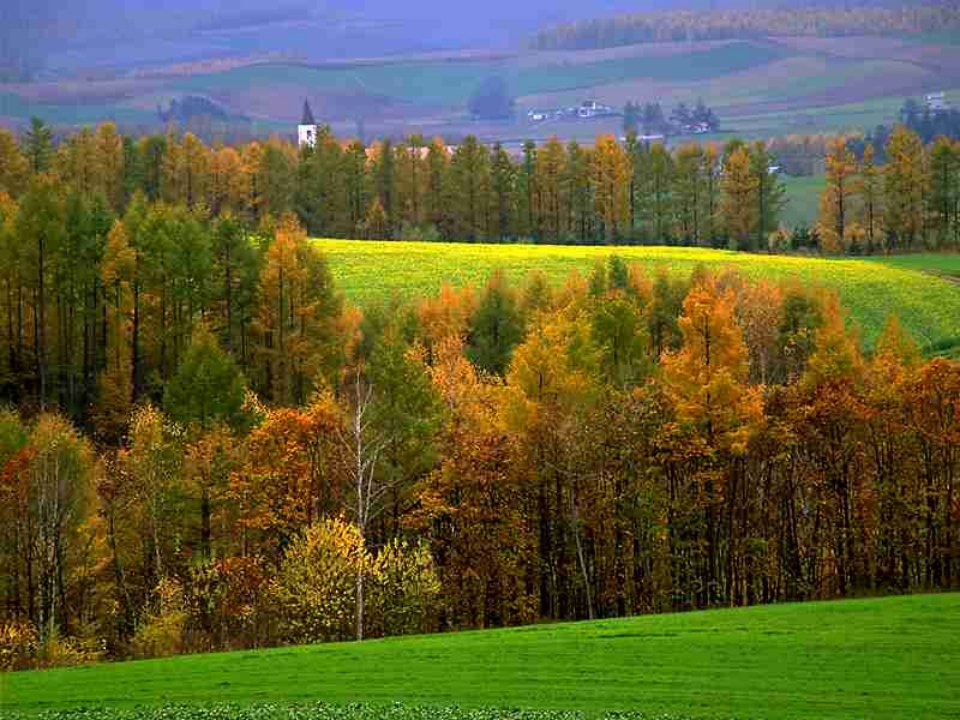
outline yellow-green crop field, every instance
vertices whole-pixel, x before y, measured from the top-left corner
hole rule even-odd
[[[718,271],[733,267],[749,280],[795,281],[837,290],[866,346],[871,346],[890,314],[894,312],[922,346],[932,351],[943,351],[960,346],[960,285],[947,276],[930,272],[942,267],[953,268],[955,256],[909,256],[916,259],[907,265],[896,259],[840,259],[754,254],[696,248],[621,246],[569,246],[337,240],[315,240],[327,257],[337,283],[349,300],[361,306],[396,296],[403,298],[436,294],[445,282],[455,286],[482,285],[494,269],[501,268],[512,281],[521,281],[530,271],[541,270],[552,282],[560,284],[574,271],[587,276],[595,264],[615,254],[630,263],[639,263],[653,275],[662,269],[677,276],[689,275],[699,265]]]

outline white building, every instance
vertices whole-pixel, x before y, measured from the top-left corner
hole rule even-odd
[[[302,118],[298,128],[298,141],[299,147],[314,147],[316,143],[317,133],[317,125],[310,107],[308,100],[304,101]]]
[[[581,118],[590,118],[614,114],[613,107],[601,104],[593,100],[583,101],[577,110],[577,115]]]

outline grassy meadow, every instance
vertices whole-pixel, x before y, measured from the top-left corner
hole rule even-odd
[[[925,253],[923,254],[909,254],[872,258],[871,260],[885,266],[911,270],[918,270],[940,275],[960,283],[960,254],[947,254]]]
[[[596,264],[615,254],[632,263],[639,263],[653,275],[661,270],[677,275],[687,275],[700,265],[719,271],[731,267],[752,280],[765,279],[776,283],[793,280],[837,290],[868,348],[882,330],[889,314],[895,312],[921,345],[939,348],[960,343],[960,285],[925,271],[922,260],[889,260],[831,259],[755,254],[695,248],[628,246],[559,246],[466,244],[392,241],[323,240],[316,241],[328,258],[336,281],[348,299],[361,305],[388,299],[392,295],[403,297],[437,293],[445,282],[454,286],[482,285],[496,268],[501,268],[512,281],[519,282],[531,271],[541,270],[553,284],[561,284],[575,271],[586,277]],[[910,256],[914,258],[934,257],[926,263],[943,264],[955,256]]]
[[[943,718],[960,716],[960,593],[768,606],[367,641],[214,654],[9,674],[1,678],[5,718],[41,711],[87,707],[133,708],[164,704],[253,703],[402,703],[415,706],[503,707],[583,711],[589,715],[621,710],[694,718],[789,719]]]
[[[787,228],[794,228],[802,226],[812,228],[816,222],[819,209],[819,198],[826,185],[825,175],[803,176],[789,176],[785,175],[781,177],[785,188],[785,198],[786,202],[780,214],[781,221]]]

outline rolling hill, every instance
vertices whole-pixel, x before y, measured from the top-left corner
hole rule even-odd
[[[3,675],[4,716],[13,720],[23,713],[84,707],[140,708],[164,704],[329,702],[405,703],[410,705],[582,710],[592,714],[616,709],[668,714],[672,717],[761,719],[944,718],[960,714],[960,594],[766,606],[530,627],[204,655]]]
[[[960,345],[960,285],[943,275],[953,276],[955,256],[920,255],[885,259],[829,259],[742,253],[718,250],[673,247],[603,246],[495,245],[385,241],[316,240],[329,260],[336,282],[349,299],[362,305],[395,295],[407,297],[438,292],[443,283],[480,286],[495,268],[502,268],[510,279],[517,282],[532,270],[542,270],[553,283],[562,283],[574,269],[585,276],[597,262],[615,254],[632,263],[640,263],[652,274],[662,268],[674,274],[687,275],[700,264],[717,270],[732,267],[748,278],[780,282],[794,279],[836,290],[868,348],[881,331],[890,313],[896,314],[920,344],[937,353]]]
[[[621,133],[621,118],[615,116],[584,121],[558,120],[533,124],[526,120],[527,109],[566,107],[591,98],[619,109],[629,101],[659,101],[669,109],[682,101],[691,104],[702,98],[718,112],[725,133],[761,137],[783,134],[870,128],[893,120],[904,99],[935,90],[960,91],[960,44],[935,36],[857,38],[780,38],[647,44],[596,50],[562,51],[451,51],[401,54],[377,58],[366,57],[358,44],[355,59],[316,61],[305,60],[293,49],[274,57],[251,45],[245,54],[211,67],[210,63],[149,64],[93,80],[54,80],[28,84],[0,83],[0,123],[17,124],[36,114],[59,126],[75,126],[112,118],[128,127],[160,127],[155,107],[189,94],[207,98],[231,114],[252,119],[251,132],[292,134],[304,97],[309,97],[320,122],[330,123],[338,135],[353,134],[361,120],[369,136],[404,135],[414,131],[455,139],[471,132],[486,140],[542,139],[551,136],[589,141],[602,132]],[[503,76],[518,106],[516,119],[503,122],[477,122],[466,114],[467,99],[486,77]]]

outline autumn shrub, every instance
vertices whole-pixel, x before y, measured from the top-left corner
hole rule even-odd
[[[38,645],[38,637],[35,629],[31,624],[16,620],[0,621],[0,671],[8,671],[25,669],[31,667],[35,664]]]
[[[34,667],[40,668],[66,667],[90,664],[102,659],[103,654],[96,644],[96,640],[92,639],[85,640],[73,637],[63,637],[55,627],[54,630],[38,643]]]
[[[262,558],[250,556],[236,556],[200,564],[191,569],[188,582],[184,588],[186,605],[190,616],[188,635],[192,650],[225,650],[262,647],[274,644],[277,617],[275,573]]]
[[[340,518],[333,518],[316,523],[307,528],[288,549],[281,566],[277,588],[277,596],[284,639],[290,642],[310,642],[340,640],[353,636],[355,622],[357,577],[361,573],[370,573],[374,568],[359,531],[355,526]]]
[[[376,580],[374,605],[378,613],[384,635],[396,635],[428,632],[434,625],[440,602],[441,585],[429,547],[422,543],[415,544],[394,538],[377,556],[378,573]]]
[[[785,228],[781,226],[768,235],[768,247],[771,252],[778,253],[783,253],[788,252],[791,248],[791,233]]]
[[[157,610],[146,617],[138,626],[131,643],[131,649],[135,657],[160,657],[178,654],[184,651],[184,630],[190,616],[185,608],[182,585],[174,579],[163,579],[156,588]]]
[[[39,668],[59,667],[80,665],[94,662],[100,659],[102,654],[94,644],[77,638],[64,638],[55,626],[46,637],[41,637],[36,628],[30,623],[18,620],[10,620],[0,623],[0,672]]]

